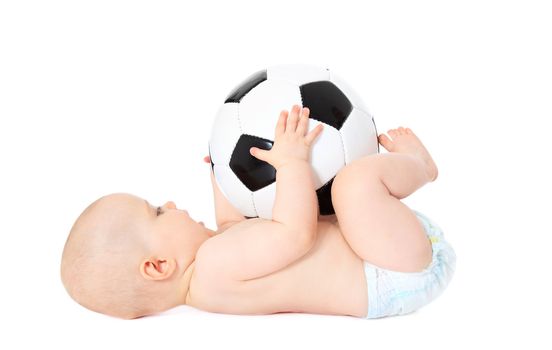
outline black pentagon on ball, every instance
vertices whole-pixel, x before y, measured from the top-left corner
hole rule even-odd
[[[316,192],[318,200],[320,215],[332,215],[336,213],[333,206],[331,194],[331,190],[334,178],[333,177],[330,181],[318,189]]]
[[[252,156],[249,151],[251,147],[255,147],[266,150],[270,150],[274,142],[259,137],[243,134],[240,137],[232,153],[229,165],[234,173],[249,190],[254,192],[271,184],[276,181],[276,170],[271,165]]]
[[[231,102],[235,103],[239,103],[244,96],[248,93],[255,87],[267,79],[267,70],[263,70],[253,74],[240,84],[233,90],[230,93],[226,98],[225,103],[229,103]]]
[[[314,119],[329,125],[339,130],[342,126],[351,112],[353,108],[352,104],[343,92],[335,85],[329,81],[317,81],[300,86],[300,90],[303,106],[310,108],[310,118]]]

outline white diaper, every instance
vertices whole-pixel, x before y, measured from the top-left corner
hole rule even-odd
[[[433,256],[431,264],[422,272],[409,273],[386,270],[365,262],[364,265],[368,290],[368,313],[366,318],[379,318],[389,316],[406,314],[412,312],[429,303],[442,293],[450,281],[454,273],[456,258],[455,252],[445,240],[441,229],[423,214],[414,212],[423,225],[432,244]]]

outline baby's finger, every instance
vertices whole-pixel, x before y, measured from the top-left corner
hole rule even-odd
[[[286,129],[286,133],[293,133],[296,131],[299,117],[299,112],[300,108],[298,105],[294,105],[292,108],[291,112],[287,120]]]
[[[308,129],[309,116],[310,110],[306,107],[302,109],[302,110],[297,129],[297,133],[299,133],[303,137]]]
[[[319,124],[319,125],[312,130],[312,131],[307,134],[305,138],[305,142],[310,146],[318,136],[319,136],[323,129],[323,124]]]
[[[286,126],[286,121],[288,116],[288,112],[287,110],[283,110],[280,114],[276,127],[275,134],[277,136],[283,134],[285,130]]]

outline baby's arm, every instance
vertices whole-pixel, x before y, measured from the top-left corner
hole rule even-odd
[[[287,112],[282,114],[278,123],[274,147],[269,151],[252,150],[253,156],[268,162],[276,168],[276,194],[272,220],[258,220],[250,225],[238,226],[208,240],[198,252],[196,269],[201,269],[205,266],[215,274],[211,280],[232,280],[243,281],[267,275],[283,268],[309,251],[316,238],[318,209],[311,164],[307,161],[312,143],[321,130],[320,126],[305,136],[308,124],[308,109],[304,112],[300,122],[298,117],[299,109],[296,105],[292,111],[285,134]]]

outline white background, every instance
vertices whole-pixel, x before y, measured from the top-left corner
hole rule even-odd
[[[371,3],[358,1],[233,1],[226,2],[126,1],[1,1],[0,6],[0,220],[2,272],[0,279],[1,348],[59,347],[96,348],[286,348],[290,347],[368,349],[415,347],[463,349],[469,347],[510,345],[527,348],[550,348],[550,287],[551,145],[548,127],[552,116],[552,13],[544,2],[528,1],[416,1]],[[408,199],[406,203],[428,215],[442,227],[458,255],[457,273],[441,298],[412,315],[372,321],[347,317],[292,314],[265,316],[215,315],[183,306],[164,315],[126,322],[90,312],[69,299],[59,280],[59,264],[63,245],[73,221],[90,202],[110,192],[131,192],[159,205],[169,199],[215,229],[208,165],[203,163],[213,116],[229,91],[249,74],[269,66],[283,63],[308,63],[330,68],[349,82],[367,102],[380,132],[400,125],[412,127],[425,142],[440,167],[440,178]]]

